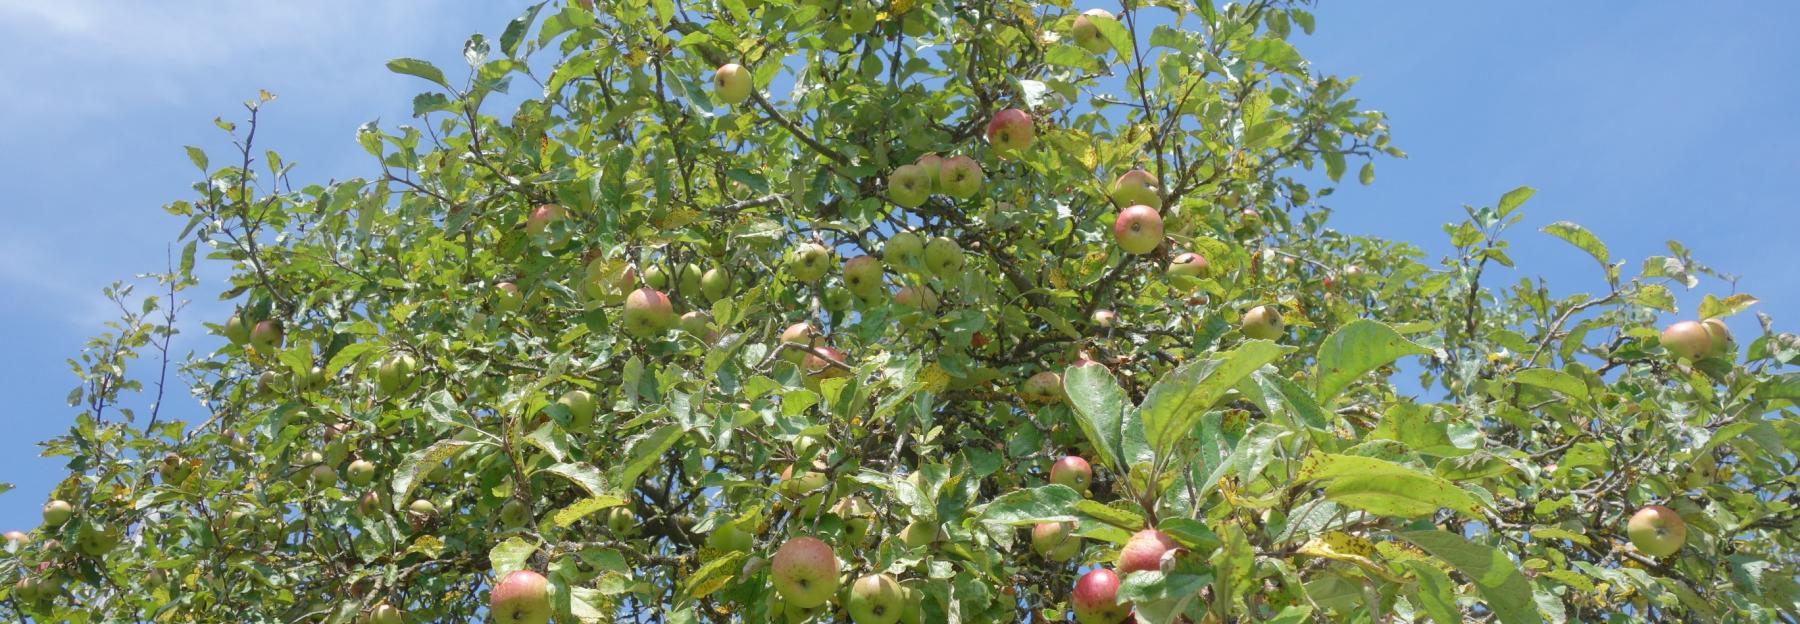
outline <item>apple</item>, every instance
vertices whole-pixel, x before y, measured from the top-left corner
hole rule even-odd
[[[712,335],[713,323],[713,318],[710,313],[700,310],[693,310],[681,315],[678,325],[683,332],[702,339],[706,339]]]
[[[1071,604],[1078,624],[1118,624],[1126,619],[1130,611],[1130,605],[1117,603],[1117,594],[1120,584],[1120,579],[1113,571],[1103,568],[1095,568],[1086,573],[1078,579],[1071,597]]]
[[[1260,224],[1261,219],[1260,214],[1257,210],[1250,208],[1244,208],[1239,214],[1242,226],[1249,227],[1253,227]]]
[[[1665,557],[1673,554],[1681,548],[1685,541],[1686,530],[1685,523],[1676,512],[1666,507],[1651,504],[1639,510],[1628,520],[1626,532],[1632,544],[1640,551],[1653,557]]]
[[[1354,264],[1350,264],[1343,268],[1342,273],[1347,282],[1353,284],[1360,282],[1365,277],[1366,273],[1364,269],[1358,265]]]
[[[929,315],[935,313],[939,304],[939,298],[933,290],[925,286],[905,286],[898,290],[894,297],[894,303],[909,311],[921,311]]]
[[[883,259],[889,267],[898,272],[913,273],[923,266],[923,252],[925,244],[921,237],[911,232],[902,231],[894,234],[885,242],[883,249]]]
[[[1093,312],[1091,316],[1092,322],[1097,326],[1103,328],[1111,328],[1116,324],[1117,316],[1113,311],[1106,309],[1098,309]]]
[[[500,282],[495,285],[494,291],[494,308],[497,312],[506,313],[514,312],[522,308],[523,296],[517,285],[512,282]]]
[[[7,531],[3,536],[8,542],[25,543],[29,541],[29,535],[20,531],[15,530],[11,531]]]
[[[867,501],[858,496],[843,497],[830,511],[841,519],[844,525],[846,538],[851,545],[860,545],[867,539],[871,522],[870,518],[874,515],[874,511]]]
[[[1712,349],[1707,352],[1707,356],[1724,355],[1732,352],[1734,343],[1731,337],[1731,330],[1725,326],[1725,321],[1714,318],[1710,318],[1700,322],[1700,326],[1706,328],[1706,335],[1712,342]]]
[[[938,531],[936,526],[919,520],[914,520],[908,524],[899,532],[898,537],[902,544],[910,548],[922,548],[930,546],[936,539]]]
[[[964,154],[943,159],[938,177],[941,190],[945,194],[958,199],[968,199],[976,195],[985,183],[985,175],[979,164],[973,159]]]
[[[1114,237],[1122,250],[1129,254],[1138,255],[1148,254],[1161,244],[1164,234],[1162,218],[1154,208],[1141,204],[1124,208],[1118,215],[1113,226]]]
[[[1049,479],[1052,484],[1064,485],[1086,495],[1091,485],[1093,474],[1090,462],[1079,456],[1070,455],[1060,458],[1052,464],[1049,473]]]
[[[822,471],[829,469],[824,462],[814,459],[814,469],[795,476],[792,464],[788,466],[781,475],[777,489],[800,517],[810,519],[822,511],[825,491],[829,485],[829,476]]]
[[[854,624],[894,624],[899,621],[903,608],[904,593],[898,582],[887,574],[871,574],[860,578],[852,584],[845,606]]]
[[[637,289],[627,296],[621,319],[626,333],[639,338],[647,338],[660,334],[674,326],[677,318],[673,311],[672,304],[667,295],[656,289],[646,287]]]
[[[45,504],[42,509],[42,516],[45,527],[59,527],[68,521],[74,511],[71,504],[57,498]]]
[[[888,177],[888,195],[893,202],[903,207],[910,208],[922,205],[931,193],[931,182],[927,173],[923,168],[915,164],[906,164],[895,168]]]
[[[1209,262],[1202,256],[1191,251],[1177,255],[1167,269],[1167,274],[1172,277],[1203,278],[1207,275],[1209,268]]]
[[[808,323],[802,322],[792,324],[781,333],[780,338],[782,344],[789,344],[809,347],[822,346],[823,338],[815,327]],[[801,363],[809,352],[805,349],[784,348],[781,356],[784,360],[797,364]]]
[[[1165,534],[1155,529],[1144,529],[1134,534],[1120,551],[1116,566],[1117,572],[1128,575],[1136,571],[1151,571],[1160,569],[1160,564],[1163,554],[1177,547],[1176,543]]]
[[[249,342],[251,334],[251,325],[244,320],[240,314],[234,314],[227,321],[224,327],[224,336],[233,344],[241,346]]]
[[[378,389],[384,394],[392,395],[410,387],[412,383],[412,378],[417,366],[417,361],[412,355],[405,353],[395,353],[388,358],[378,367],[377,374]]]
[[[1033,528],[1031,541],[1034,552],[1048,560],[1056,562],[1068,561],[1080,552],[1080,538],[1074,535],[1074,523],[1070,522],[1037,523]]]
[[[870,256],[862,255],[850,259],[843,264],[843,281],[846,288],[852,293],[865,299],[869,298],[882,290],[884,271],[880,261]]]
[[[715,267],[707,270],[702,274],[700,281],[700,293],[710,303],[723,298],[730,292],[732,285],[732,279],[730,273],[722,268]]]
[[[1032,144],[1034,137],[1034,123],[1030,114],[1017,108],[1008,108],[995,113],[987,128],[987,138],[997,153],[1003,156],[1015,158],[1021,155]]]
[[[1050,404],[1061,402],[1063,395],[1062,380],[1060,375],[1051,371],[1041,371],[1028,378],[1020,387],[1020,396],[1030,403]]]
[[[942,279],[950,279],[959,275],[964,265],[964,255],[961,247],[955,240],[942,236],[933,238],[926,246],[923,254],[926,267]]]
[[[654,264],[647,267],[643,273],[643,279],[644,285],[657,290],[666,290],[669,286],[669,278],[668,273],[659,265]]]
[[[1284,323],[1278,310],[1271,306],[1255,306],[1245,314],[1241,322],[1241,331],[1247,337],[1254,339],[1272,340],[1280,337],[1284,330]]]
[[[806,243],[797,247],[793,252],[789,260],[789,266],[795,278],[804,282],[814,282],[823,277],[832,263],[832,254],[828,249],[817,243]]]
[[[358,501],[358,510],[364,517],[374,517],[390,508],[385,491],[381,488],[374,488],[365,493]]]
[[[11,595],[22,603],[35,603],[44,595],[40,582],[36,577],[24,576],[15,583]]]
[[[77,536],[77,546],[81,552],[91,557],[102,557],[116,547],[120,540],[121,536],[119,529],[96,523],[89,523],[82,526]]]
[[[311,468],[308,474],[312,485],[316,488],[321,489],[331,487],[335,485],[338,477],[336,471],[330,464],[320,463]]]
[[[433,522],[438,514],[437,509],[433,503],[425,499],[418,499],[411,502],[408,506],[405,520],[416,531],[422,530]]]
[[[917,589],[902,585],[902,601],[903,609],[899,621],[903,624],[922,624],[924,615],[922,606],[926,596]]]
[[[572,389],[561,395],[557,400],[558,404],[563,406],[569,413],[569,422],[568,427],[570,431],[584,432],[592,426],[597,410],[597,403],[590,393],[582,389]]]
[[[781,546],[772,558],[771,569],[774,587],[784,600],[796,607],[808,609],[825,604],[836,591],[839,584],[839,564],[831,547],[824,542],[814,537],[803,536],[790,539]]]
[[[714,97],[719,101],[727,105],[738,105],[750,97],[753,86],[752,75],[747,68],[735,63],[728,63],[717,68],[713,77]]]
[[[518,528],[527,524],[531,518],[530,508],[525,502],[517,498],[511,498],[504,502],[499,511],[498,517],[502,526],[508,528]]]
[[[284,328],[281,321],[274,319],[258,322],[251,331],[250,338],[251,345],[260,351],[270,351],[279,350],[282,346],[284,335]]]
[[[750,552],[754,544],[754,535],[732,523],[724,523],[713,530],[708,536],[706,542],[707,546],[716,550],[731,552]]]
[[[607,527],[615,535],[621,537],[630,537],[637,534],[639,526],[638,518],[634,511],[628,506],[616,506],[608,509],[605,521]]]
[[[548,580],[537,572],[529,570],[518,570],[510,573],[494,586],[490,593],[490,613],[498,624],[547,624],[552,614]]]
[[[532,235],[542,235],[550,228],[551,224],[564,220],[567,214],[565,209],[555,204],[542,204],[533,209],[526,219],[526,230]]]
[[[367,612],[361,620],[362,624],[404,624],[404,618],[400,610],[387,602],[381,602]]]
[[[812,349],[818,353],[808,353],[804,356],[801,369],[815,381],[846,376],[851,372],[831,363],[827,359],[820,357],[820,353],[839,363],[847,363],[845,354],[841,351],[829,346],[817,346]]]
[[[370,461],[363,459],[358,459],[351,462],[347,467],[345,473],[346,481],[357,486],[365,486],[373,481],[376,471],[376,466]]]
[[[1108,195],[1115,207],[1123,208],[1135,205],[1146,205],[1158,210],[1164,206],[1159,190],[1162,186],[1155,175],[1142,169],[1134,169],[1119,176],[1110,187]]]
[[[1085,11],[1074,20],[1071,29],[1071,36],[1076,45],[1092,53],[1102,53],[1110,49],[1110,43],[1101,33],[1096,23],[1100,20],[1115,20],[1115,16],[1103,9],[1096,8]]]
[[[193,465],[177,453],[170,453],[164,457],[159,467],[159,472],[165,484],[177,485],[186,481],[193,471]]]
[[[941,169],[945,158],[935,153],[926,153],[917,158],[914,164],[924,171],[931,186],[935,189],[942,190],[941,179]]]

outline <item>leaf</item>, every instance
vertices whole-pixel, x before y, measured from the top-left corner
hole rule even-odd
[[[1505,193],[1500,200],[1497,207],[1497,212],[1503,216],[1511,212],[1534,196],[1536,189],[1526,186],[1521,186]]]
[[[1079,520],[1074,514],[1074,504],[1083,500],[1082,495],[1073,489],[1058,483],[1033,488],[1014,491],[996,498],[982,509],[977,519],[983,522],[1019,526],[1048,522],[1063,522]]]
[[[1530,533],[1534,538],[1550,540],[1566,540],[1584,546],[1591,545],[1591,539],[1585,535],[1564,529],[1547,526],[1539,526],[1531,529]]]
[[[1239,386],[1240,390],[1257,402],[1268,414],[1284,416],[1286,425],[1295,430],[1306,428],[1322,430],[1327,428],[1327,422],[1323,412],[1310,392],[1279,373],[1259,370],[1251,375],[1247,381]]]
[[[1238,348],[1211,358],[1190,362],[1166,374],[1154,384],[1147,393],[1140,411],[1146,439],[1152,450],[1160,456],[1174,448],[1176,442],[1190,433],[1196,420],[1245,377],[1294,349],[1265,340],[1249,340]]]
[[[1314,389],[1315,399],[1323,406],[1340,391],[1365,373],[1390,363],[1404,356],[1429,354],[1430,350],[1411,342],[1387,325],[1374,320],[1358,319],[1340,327],[1327,336],[1319,350]]]
[[[624,505],[627,500],[615,495],[601,495],[580,500],[552,514],[552,521],[558,528],[567,528],[582,518],[604,509]]]
[[[685,592],[691,598],[701,598],[725,586],[732,578],[748,554],[740,551],[729,551],[713,558],[688,576]]]
[[[1558,370],[1542,368],[1534,368],[1519,371],[1514,374],[1514,380],[1519,383],[1545,388],[1578,399],[1587,399],[1589,395],[1589,390],[1585,382],[1572,374]]]
[[[1748,294],[1738,293],[1721,300],[1710,294],[1705,295],[1699,307],[1699,315],[1700,319],[1721,318],[1737,314],[1757,303],[1758,299]]]
[[[1425,560],[1404,560],[1399,562],[1414,574],[1416,582],[1412,596],[1429,617],[1438,624],[1458,624],[1463,621],[1461,617],[1461,610],[1455,603],[1455,585],[1445,572]]]
[[[1122,426],[1131,407],[1122,389],[1105,366],[1088,365],[1069,367],[1063,375],[1064,390],[1071,406],[1075,410],[1077,423],[1104,463],[1116,471],[1123,472],[1129,468],[1122,463]]]
[[[495,545],[489,552],[490,564],[495,578],[501,578],[514,571],[525,569],[528,561],[532,554],[536,552],[537,545],[526,541],[520,537],[514,536]]]
[[[425,60],[412,58],[397,58],[389,61],[386,65],[389,70],[396,73],[414,76],[428,80],[449,89],[453,90],[442,72],[431,63]]]
[[[500,45],[503,54],[507,56],[515,56],[520,43],[539,13],[544,7],[546,3],[540,2],[528,8],[525,13],[510,21],[500,37]]]
[[[1634,303],[1667,312],[1674,312],[1676,308],[1675,298],[1669,289],[1661,284],[1640,284],[1633,293],[1631,298]]]
[[[680,440],[684,431],[678,424],[666,424],[632,444],[629,453],[629,459],[617,482],[620,488],[630,488],[641,474],[651,466],[659,461],[665,452]]]
[[[542,472],[548,472],[565,478],[582,487],[590,496],[597,497],[602,496],[607,490],[604,478],[598,469],[588,464],[582,463],[560,463],[541,469]]]
[[[1609,253],[1603,242],[1596,236],[1581,226],[1570,221],[1560,221],[1543,227],[1542,231],[1562,239],[1586,252],[1604,267],[1610,267]]]
[[[1439,530],[1400,532],[1397,536],[1414,544],[1456,568],[1478,588],[1487,606],[1503,624],[1542,623],[1536,610],[1530,584],[1503,551],[1471,543],[1457,535]]]
[[[1448,508],[1473,517],[1480,517],[1477,500],[1470,494],[1445,479],[1416,469],[1373,457],[1331,454],[1315,452],[1307,457],[1297,481],[1327,481],[1325,492],[1327,498],[1346,506],[1376,514],[1406,518],[1426,516],[1434,513],[1440,508]]]
[[[1140,514],[1110,506],[1096,501],[1083,499],[1074,505],[1074,510],[1078,513],[1106,524],[1133,532],[1143,529],[1146,525],[1144,517]]]
[[[206,172],[209,162],[208,158],[205,153],[201,148],[193,146],[185,146],[186,153],[190,161],[202,172]]]
[[[410,501],[410,493],[420,478],[427,476],[443,462],[452,458],[474,443],[469,441],[449,439],[436,441],[430,446],[410,453],[403,459],[395,473],[392,483],[394,494],[394,500],[397,504],[404,505]]]

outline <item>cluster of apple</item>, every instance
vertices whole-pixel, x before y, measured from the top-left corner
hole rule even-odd
[[[22,574],[12,587],[11,596],[24,603],[34,603],[52,598],[61,592],[66,581],[64,569],[71,565],[65,557],[63,542],[52,537],[39,544],[39,551],[48,558],[38,563],[34,572]],[[102,558],[118,546],[123,536],[120,528],[88,513],[75,533],[75,551],[81,555],[96,559]],[[71,503],[61,499],[53,499],[42,507],[43,528],[48,531],[61,529],[74,518],[77,510]],[[4,537],[9,543],[22,546],[30,541],[29,536],[19,531],[8,531]]]
[[[1674,323],[1665,328],[1660,335],[1660,344],[1671,353],[1690,360],[1696,360],[1725,354],[1732,349],[1733,339],[1723,321],[1717,318],[1709,318],[1701,321],[1685,320]]]
[[[1112,568],[1094,567],[1077,579],[1071,598],[1071,605],[1077,621],[1083,624],[1118,624],[1131,616],[1132,604],[1119,601],[1118,592],[1123,577],[1135,572],[1159,570],[1165,556],[1178,550],[1179,546],[1166,534],[1154,528],[1147,528],[1132,535],[1121,549]],[[1070,522],[1039,523],[1033,527],[1031,541],[1034,552],[1051,562],[1065,562],[1077,556],[1081,548],[1080,538],[1074,534],[1075,526]],[[1090,463],[1080,456],[1065,456],[1052,464],[1049,475],[1049,482],[1069,487],[1086,496],[1092,482],[1093,474]]]

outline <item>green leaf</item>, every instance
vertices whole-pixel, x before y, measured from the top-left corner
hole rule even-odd
[[[489,552],[490,565],[495,578],[503,578],[506,574],[526,568],[530,556],[537,551],[537,545],[527,541],[515,535],[495,545]]]
[[[1699,317],[1703,319],[1727,317],[1741,312],[1759,302],[1756,298],[1748,294],[1738,293],[1721,300],[1711,294],[1705,295],[1699,307]]]
[[[1189,435],[1196,420],[1245,377],[1294,349],[1264,340],[1249,340],[1238,348],[1211,358],[1189,362],[1164,375],[1147,392],[1141,411],[1144,432],[1151,449],[1159,455],[1167,454],[1179,440]]]
[[[1372,184],[1375,178],[1375,166],[1373,161],[1365,163],[1360,169],[1359,182],[1363,185],[1368,185]]]
[[[1400,532],[1397,536],[1414,544],[1456,568],[1478,588],[1487,606],[1503,624],[1536,624],[1542,621],[1536,610],[1530,584],[1503,551],[1471,543],[1457,535],[1438,530]]]
[[[567,528],[584,517],[601,510],[626,504],[625,499],[615,495],[601,495],[580,500],[552,514],[552,522],[559,528]]]
[[[428,61],[412,58],[397,58],[387,62],[387,68],[396,73],[414,76],[428,80],[449,89],[453,90],[442,72]]]
[[[739,551],[729,551],[715,557],[688,575],[684,591],[689,598],[701,598],[721,588],[730,581],[749,554]]]
[[[1330,454],[1316,452],[1306,457],[1297,481],[1326,481],[1325,494],[1327,498],[1346,506],[1380,515],[1408,518],[1430,515],[1442,508],[1448,508],[1472,517],[1480,517],[1477,500],[1470,494],[1445,479],[1416,469],[1373,457]]]
[[[1258,370],[1239,386],[1240,391],[1257,403],[1270,414],[1282,416],[1289,427],[1295,430],[1306,428],[1322,430],[1327,428],[1327,421],[1322,410],[1310,392],[1277,372]]]
[[[1522,186],[1505,193],[1501,198],[1497,207],[1497,211],[1501,216],[1505,216],[1527,201],[1535,195],[1535,189],[1527,186]]]
[[[1077,417],[1076,422],[1105,464],[1120,473],[1129,468],[1124,465],[1122,447],[1123,437],[1122,428],[1127,419],[1127,413],[1132,409],[1122,389],[1105,366],[1071,366],[1064,372],[1063,381],[1065,393]]]
[[[1674,312],[1676,308],[1676,301],[1670,290],[1662,284],[1641,284],[1634,291],[1631,298],[1634,303],[1667,312]]]
[[[1141,514],[1111,506],[1096,501],[1084,499],[1077,502],[1074,506],[1074,510],[1080,514],[1106,524],[1133,532],[1140,530],[1146,527],[1145,519]]]
[[[515,56],[520,43],[539,13],[545,6],[545,2],[540,2],[528,8],[525,13],[510,21],[500,37],[500,45],[503,54],[507,56]]]
[[[1455,585],[1446,573],[1427,561],[1410,559],[1400,561],[1413,575],[1417,582],[1410,594],[1430,618],[1438,624],[1458,624],[1462,623],[1461,610],[1455,603]]]
[[[1314,389],[1315,398],[1321,404],[1325,404],[1340,391],[1365,373],[1390,363],[1403,356],[1429,354],[1430,350],[1411,342],[1387,325],[1374,320],[1358,319],[1340,327],[1327,336],[1319,350]]]
[[[561,463],[544,468],[540,471],[561,476],[580,486],[592,497],[602,496],[607,490],[604,478],[600,471],[589,464],[581,463]]]
[[[1591,539],[1585,535],[1557,527],[1539,526],[1531,529],[1530,534],[1535,538],[1549,540],[1566,540],[1584,546],[1591,545]]]
[[[1560,221],[1543,227],[1542,231],[1562,239],[1586,252],[1604,267],[1610,267],[1609,253],[1606,247],[1599,238],[1581,226],[1570,221]]]
[[[1589,390],[1585,382],[1576,376],[1559,370],[1543,368],[1535,368],[1518,371],[1513,377],[1516,382],[1548,389],[1578,399],[1587,399],[1589,395]]]
[[[207,172],[209,161],[205,153],[201,148],[193,146],[186,146],[185,149],[189,159],[202,173]]]
[[[640,474],[662,459],[662,455],[679,441],[685,432],[678,424],[666,424],[633,443],[628,454],[629,459],[617,482],[620,488],[631,488]]]
[[[1017,490],[996,498],[982,509],[977,518],[981,522],[1018,526],[1049,522],[1062,522],[1079,520],[1074,514],[1074,504],[1083,500],[1082,495],[1073,489],[1058,483],[1033,488]]]
[[[1255,551],[1243,529],[1235,523],[1227,523],[1220,526],[1219,532],[1222,545],[1210,558],[1215,574],[1215,596],[1225,597],[1227,610],[1233,612],[1239,610],[1239,603],[1249,593],[1256,579],[1254,571]]]
[[[419,479],[427,476],[444,462],[456,456],[474,443],[469,441],[450,439],[436,441],[430,446],[410,453],[402,460],[392,480],[392,488],[394,492],[394,500],[397,504],[404,505],[410,501],[410,494]]]

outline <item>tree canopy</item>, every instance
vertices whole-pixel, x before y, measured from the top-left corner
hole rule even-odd
[[[123,313],[75,359],[74,426],[43,447],[69,464],[37,531],[10,536],[0,568],[10,620],[50,622],[912,622],[1403,622],[1796,621],[1796,462],[1799,341],[1762,316],[1757,334],[1733,338],[1719,321],[1756,303],[1673,241],[1666,256],[1621,259],[1577,223],[1514,232],[1532,189],[1516,189],[1444,226],[1454,252],[1433,260],[1413,244],[1348,234],[1329,225],[1331,190],[1346,177],[1371,185],[1379,160],[1400,157],[1383,115],[1354,98],[1351,80],[1316,72],[1288,39],[1315,27],[1307,2],[1136,2],[1102,7],[1000,0],[628,0],[533,4],[497,36],[468,39],[465,71],[402,57],[387,67],[422,81],[411,124],[365,124],[355,138],[373,159],[365,178],[308,182],[255,134],[280,118],[264,93],[241,120],[217,123],[238,148],[225,156],[187,148],[200,176],[191,196],[168,204],[181,252],[165,271],[109,290]],[[1494,283],[1514,235],[1558,237],[1593,257],[1605,290],[1562,296],[1540,280]],[[183,299],[214,294],[195,277],[196,262],[229,266],[229,318],[187,319]],[[203,323],[217,349],[181,357],[170,339]],[[192,422],[160,413],[185,387],[206,417]],[[1707,291],[1697,310],[1676,310],[1677,289]]]

